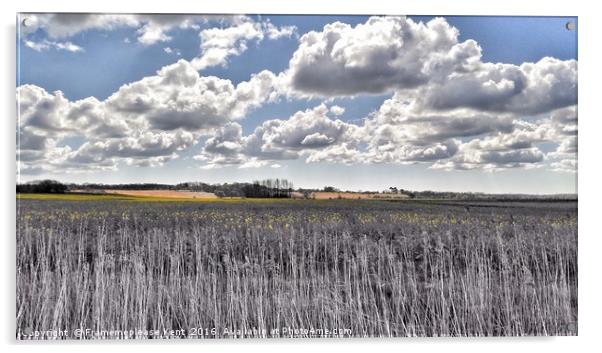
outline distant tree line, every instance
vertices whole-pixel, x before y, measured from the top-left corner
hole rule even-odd
[[[54,180],[44,180],[40,181],[37,181],[20,184],[17,184],[16,189],[16,193],[65,193],[68,189],[66,185]]]
[[[177,188],[173,185],[168,184],[148,183],[137,183],[115,184],[89,183],[85,183],[83,184],[68,184],[68,188],[71,190],[77,189],[80,190],[99,190],[103,189],[112,190],[174,190]]]
[[[290,198],[294,190],[308,197],[311,193],[320,191],[329,192],[348,192],[375,193],[371,191],[343,191],[333,186],[326,186],[321,189],[305,188],[294,189],[293,183],[285,179],[266,179],[261,181],[257,180],[251,183],[237,182],[233,183],[211,184],[200,182],[188,182],[176,184],[144,183],[106,184],[99,183],[65,184],[55,180],[43,180],[17,184],[16,193],[64,193],[68,191],[95,192],[106,190],[179,190],[214,193],[218,197],[278,198]],[[518,194],[492,194],[473,192],[411,191],[395,187],[390,187],[383,192],[405,194],[414,199],[463,200],[509,201],[516,200],[577,200],[577,194],[538,195]]]
[[[455,200],[472,200],[495,201],[511,201],[518,200],[516,201],[543,200],[557,200],[561,201],[568,200],[577,200],[577,194],[556,194],[548,195],[518,194],[491,194],[479,192],[450,192],[428,191],[415,191],[408,193],[412,198],[421,199]]]
[[[251,184],[247,184],[243,189],[244,195],[245,197],[260,198],[290,198],[293,191],[293,184],[289,181],[285,179],[267,179],[260,181],[255,181]]]
[[[96,192],[100,190],[176,190],[213,193],[219,197],[242,197],[265,198],[289,198],[293,190],[293,183],[287,179],[267,179],[250,183],[234,183],[212,184],[200,182],[186,182],[173,185],[169,184],[149,183],[104,184],[100,183],[66,184],[62,184],[56,181],[52,181],[46,180],[17,185],[17,192],[22,193],[63,193],[69,190],[76,190],[84,192]]]
[[[213,193],[219,197],[244,197],[244,193],[243,189],[249,183],[241,183],[237,182],[233,183],[211,184],[200,182],[186,182],[175,185],[175,190],[182,190],[198,192],[206,192]]]
[[[208,192],[213,193],[219,197],[242,197],[265,198],[286,198],[290,197],[293,190],[293,183],[285,179],[266,179],[259,181],[255,181],[251,183],[234,183],[210,184],[199,182],[186,182],[175,185],[175,190],[183,190],[201,192]]]

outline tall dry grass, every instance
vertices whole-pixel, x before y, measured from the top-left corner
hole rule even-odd
[[[349,328],[352,336],[416,336],[573,335],[577,334],[577,241],[576,208],[474,208],[468,213],[463,207],[414,205],[355,201],[211,205],[187,204],[142,204],[122,202],[62,202],[21,200],[18,217],[16,322],[18,330],[145,330],[184,329],[189,336],[191,328],[217,329],[205,337],[232,337],[223,332],[257,329],[256,336],[288,336],[270,331],[276,328]],[[254,336],[249,330],[243,336]]]

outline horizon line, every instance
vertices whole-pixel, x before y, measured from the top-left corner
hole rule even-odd
[[[252,184],[256,181],[271,179],[287,180],[291,182],[288,178],[267,178],[250,181],[238,181],[217,183],[213,183],[201,181],[186,181],[174,183],[150,182],[122,182],[114,183],[92,182],[66,182],[55,179],[46,178],[33,180],[19,183],[17,180],[16,185],[38,182],[48,180],[55,181],[62,184],[69,185],[77,185],[96,184],[106,186],[129,185],[146,185],[153,184],[157,185],[176,186],[180,184],[191,183],[200,183],[210,185],[239,184]],[[519,195],[548,196],[571,195],[578,196],[578,192],[538,193],[504,192],[469,191],[470,190],[460,191],[430,189],[408,189],[401,187],[397,187],[399,191],[414,192],[429,192],[442,193],[465,194],[501,195]],[[388,190],[392,187],[397,186],[383,187],[377,190],[351,189],[344,189],[334,185],[325,185],[322,187],[310,187],[296,186],[293,181],[293,190],[303,189],[310,190],[321,190],[327,187],[333,187],[338,190],[334,192],[379,193]]]

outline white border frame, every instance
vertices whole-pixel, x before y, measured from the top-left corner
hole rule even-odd
[[[37,0],[21,0],[17,2],[2,2],[2,48],[0,58],[4,81],[0,86],[3,112],[2,117],[1,189],[2,261],[0,300],[2,304],[0,334],[5,351],[79,352],[83,349],[92,352],[141,348],[149,352],[163,352],[167,349],[182,351],[204,350],[217,351],[277,352],[303,352],[309,349],[320,351],[363,351],[368,350],[437,352],[441,351],[484,352],[527,351],[537,349],[564,352],[585,349],[592,345],[601,346],[596,337],[602,332],[598,321],[602,314],[598,297],[601,289],[597,258],[602,247],[601,236],[598,232],[598,205],[600,201],[599,154],[598,134],[602,132],[602,118],[596,109],[600,93],[599,85],[601,58],[598,34],[602,32],[594,2],[549,0],[545,2],[518,0],[481,1],[455,0],[358,1],[350,0],[308,0],[293,2],[266,0],[254,2],[242,0],[199,1],[173,0],[148,3],[105,0],[99,3],[68,0],[59,3]],[[579,337],[472,338],[323,339],[204,341],[114,342],[80,343],[71,341],[66,344],[47,343],[24,343],[15,341],[15,186],[16,180],[15,151],[16,105],[15,98],[16,12],[45,12],[55,12],[234,13],[260,14],[398,14],[421,15],[504,15],[579,16],[579,36],[579,141],[580,145],[578,179],[580,203],[579,218]]]

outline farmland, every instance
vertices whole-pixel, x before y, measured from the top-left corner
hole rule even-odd
[[[353,336],[488,336],[511,335],[577,335],[577,202],[474,203],[356,200],[249,200],[176,201],[120,195],[20,195],[17,217],[17,267],[16,320],[18,333],[34,330],[175,330],[177,337],[197,338],[242,336],[288,337],[281,329],[342,328]],[[216,331],[208,335],[197,335],[207,329]]]
[[[204,199],[209,199],[216,198],[216,195],[212,193],[202,192],[173,191],[167,190],[102,190],[106,193],[121,195],[133,196],[152,197],[168,198],[197,199],[195,198]]]
[[[349,192],[313,192],[309,197],[317,200],[348,199],[379,199],[377,198],[386,199],[406,199],[409,197],[407,195],[403,195],[397,194],[395,195],[389,194],[367,193]]]

